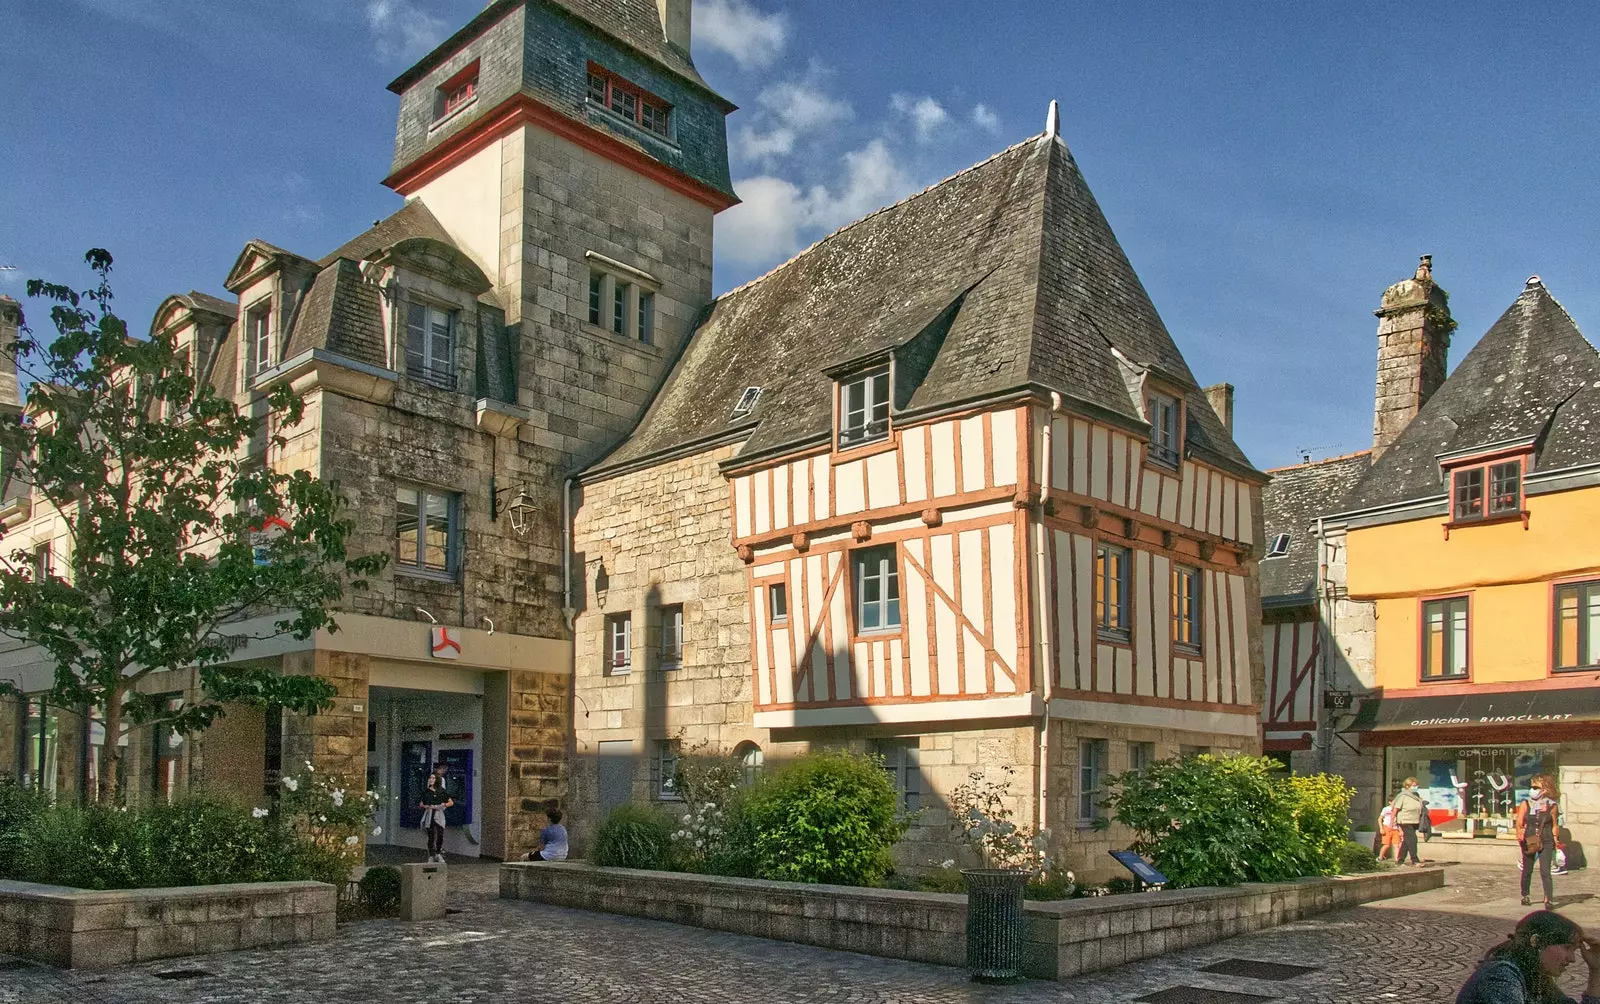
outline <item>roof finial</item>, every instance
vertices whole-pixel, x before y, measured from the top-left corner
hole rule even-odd
[[[1059,137],[1059,109],[1058,102],[1052,98],[1049,105],[1045,135],[1048,137],[1055,138]]]
[[[1536,274],[1531,276],[1526,280],[1525,289],[1530,289],[1542,286],[1542,279]]]
[[[1431,253],[1420,256],[1419,264],[1414,276],[1416,280],[1431,280]]]

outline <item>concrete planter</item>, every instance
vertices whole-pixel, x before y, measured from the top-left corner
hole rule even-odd
[[[500,897],[661,920],[884,957],[958,966],[967,964],[966,896],[777,882],[676,873],[600,868],[579,863],[506,863],[500,869]],[[1211,889],[1171,890],[1099,898],[1025,904],[1022,970],[1027,977],[1057,980],[1294,921],[1323,912],[1443,887],[1442,868],[1405,869],[1367,874]]]
[[[232,884],[190,887],[100,891],[0,880],[0,952],[27,957],[69,968],[103,968],[127,963],[251,948],[294,944],[331,938],[335,929],[336,888],[329,884],[308,881]]]

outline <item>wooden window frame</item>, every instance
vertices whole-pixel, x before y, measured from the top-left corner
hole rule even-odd
[[[922,772],[920,739],[913,737],[908,738],[879,740],[874,743],[875,751],[882,759],[896,793],[897,808],[903,812],[914,812],[921,809],[926,783]]]
[[[1550,624],[1550,673],[1554,675],[1600,671],[1600,659],[1589,663],[1578,662],[1565,666],[1561,664],[1561,594],[1565,591],[1577,591],[1578,597],[1576,648],[1579,653],[1588,647],[1587,642],[1591,643],[1583,614],[1582,603],[1585,587],[1591,588],[1600,594],[1600,578],[1590,577],[1560,580],[1551,583],[1550,590],[1551,609]]]
[[[883,365],[869,368],[835,381],[835,419],[834,452],[838,454],[851,453],[861,449],[892,443],[893,421],[891,413],[893,393],[891,366]],[[850,437],[854,427],[847,425],[851,412],[848,407],[850,389],[859,386],[864,389],[861,412],[863,419],[858,436]],[[883,397],[881,401],[876,398],[874,388],[881,377],[883,384]],[[881,428],[877,428],[873,416],[882,407]]]
[[[1173,563],[1171,576],[1172,642],[1175,649],[1188,655],[1196,655],[1201,652],[1203,644],[1204,577],[1201,568]],[[1185,576],[1192,580],[1188,598],[1189,611],[1185,612],[1182,608],[1180,584]],[[1188,630],[1185,638],[1185,626]]]
[[[458,310],[427,299],[409,298],[405,304],[403,357],[405,374],[409,378],[441,390],[455,391],[458,382],[457,373],[460,343]],[[442,369],[434,364],[435,342],[441,337],[434,328],[437,317],[444,318],[446,331],[443,336],[448,352],[448,365]],[[421,341],[420,349],[414,352],[412,344],[414,311],[422,311]],[[417,356],[419,361],[413,362],[413,355]]]
[[[408,482],[400,482],[395,485],[397,519],[394,537],[395,570],[397,574],[446,581],[456,581],[459,573],[464,534],[460,494]],[[425,539],[428,501],[432,498],[442,499],[446,505],[446,526],[445,563],[442,568],[427,564],[424,556],[426,552]],[[404,491],[415,492],[417,517],[416,558],[410,562],[400,558],[399,493]]]
[[[769,620],[769,625],[787,625],[789,620],[786,582],[773,582],[766,586]],[[780,604],[782,609],[781,614],[779,610]]]
[[[1146,457],[1149,464],[1169,472],[1181,470],[1184,447],[1184,421],[1185,412],[1183,396],[1160,386],[1147,386],[1144,390],[1145,417],[1150,426],[1150,432],[1146,447]],[[1158,413],[1157,405],[1170,406],[1171,428],[1157,424]],[[1164,432],[1164,437],[1158,437],[1158,431]],[[1167,438],[1169,442],[1161,442],[1159,438]]]
[[[1103,810],[1098,801],[1108,772],[1109,740],[1098,737],[1079,737],[1078,744],[1076,823],[1081,827],[1091,826],[1103,818]]]
[[[1526,452],[1512,455],[1501,454],[1479,457],[1468,463],[1457,464],[1446,469],[1448,507],[1445,524],[1447,531],[1451,528],[1522,520],[1526,526],[1528,515],[1526,504],[1526,483],[1530,456]],[[1461,503],[1461,479],[1475,475],[1480,479],[1481,506],[1478,514],[1463,514],[1458,510]],[[1496,472],[1516,466],[1515,492],[1512,504],[1498,506],[1495,485]]]
[[[1470,683],[1472,678],[1473,619],[1472,593],[1456,593],[1419,598],[1418,645],[1418,680],[1421,685],[1460,683]],[[1465,637],[1464,672],[1458,673],[1428,675],[1428,613],[1430,606],[1446,604],[1445,615],[1443,657],[1447,664],[1454,661],[1451,657],[1455,654],[1450,642],[1453,626],[1449,620],[1450,604],[1463,603],[1465,610]]]
[[[685,613],[683,604],[674,604],[661,607],[660,618],[660,636],[658,648],[658,667],[664,670],[676,670],[682,668],[685,637]],[[673,642],[673,646],[669,647],[669,639]]]
[[[1106,540],[1098,540],[1096,546],[1093,569],[1094,609],[1093,616],[1097,639],[1101,642],[1116,645],[1130,645],[1134,612],[1132,606],[1132,551],[1129,547]],[[1107,559],[1114,552],[1120,556],[1119,572],[1117,579],[1120,584],[1118,600],[1114,607],[1118,614],[1115,625],[1109,623],[1105,613],[1113,608],[1106,587],[1111,578],[1102,572],[1103,554]]]
[[[474,60],[438,86],[435,93],[433,126],[453,117],[477,101],[480,61]]]
[[[634,83],[592,62],[588,66],[587,100],[644,132],[668,142],[673,142],[674,107],[671,103]],[[645,123],[645,107],[652,108],[652,118],[660,115],[660,128]],[[630,100],[632,105],[631,109],[625,108]],[[596,84],[601,82],[603,86],[597,89]]]

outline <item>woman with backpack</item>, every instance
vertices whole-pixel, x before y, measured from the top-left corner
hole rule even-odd
[[[1559,823],[1559,793],[1553,780],[1548,774],[1538,774],[1531,778],[1529,796],[1517,808],[1515,820],[1515,832],[1521,848],[1521,903],[1528,906],[1534,866],[1537,864],[1544,897],[1544,908],[1550,910],[1552,903],[1551,864],[1555,849],[1555,836]]]

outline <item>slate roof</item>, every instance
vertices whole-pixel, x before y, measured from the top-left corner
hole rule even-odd
[[[1563,307],[1537,279],[1533,280],[1480,340],[1346,498],[1344,509],[1350,511],[1446,494],[1438,456],[1516,439],[1536,439],[1536,471],[1600,461],[1600,423],[1595,420],[1600,400],[1600,353],[1587,341]]]
[[[313,348],[324,348],[358,361],[382,368],[387,368],[380,293],[375,286],[364,281],[357,264],[346,258],[336,258],[317,274],[296,312],[283,359],[289,359]]]
[[[220,298],[196,290],[192,290],[181,297],[194,309],[201,310],[228,317],[236,316],[238,311],[238,305],[237,301]]]
[[[894,348],[921,380],[896,388],[895,413],[918,412],[1034,389],[1057,390],[1088,410],[1137,429],[1144,424],[1113,349],[1141,366],[1153,365],[1187,385],[1189,448],[1200,457],[1248,475],[1256,473],[1211,409],[1114,236],[1064,142],[1049,136],[1031,138],[916,195],[843,228],[760,279],[720,297],[710,306],[636,430],[594,469],[629,465],[748,427],[742,457],[786,451],[831,435],[831,369]],[[753,414],[736,425],[730,413],[747,385],[765,388]]]
[[[364,260],[374,252],[408,238],[426,237],[438,240],[453,247],[455,243],[437,219],[419,198],[407,202],[402,208],[317,261],[318,266],[326,267],[341,257],[355,262]]]
[[[1288,552],[1281,557],[1263,558],[1260,562],[1262,603],[1277,605],[1312,599],[1316,582],[1318,556],[1316,542],[1311,530],[1318,517],[1339,511],[1344,497],[1371,465],[1370,450],[1269,471],[1272,481],[1263,488],[1262,498],[1266,543],[1270,543],[1279,534],[1289,534]]]

